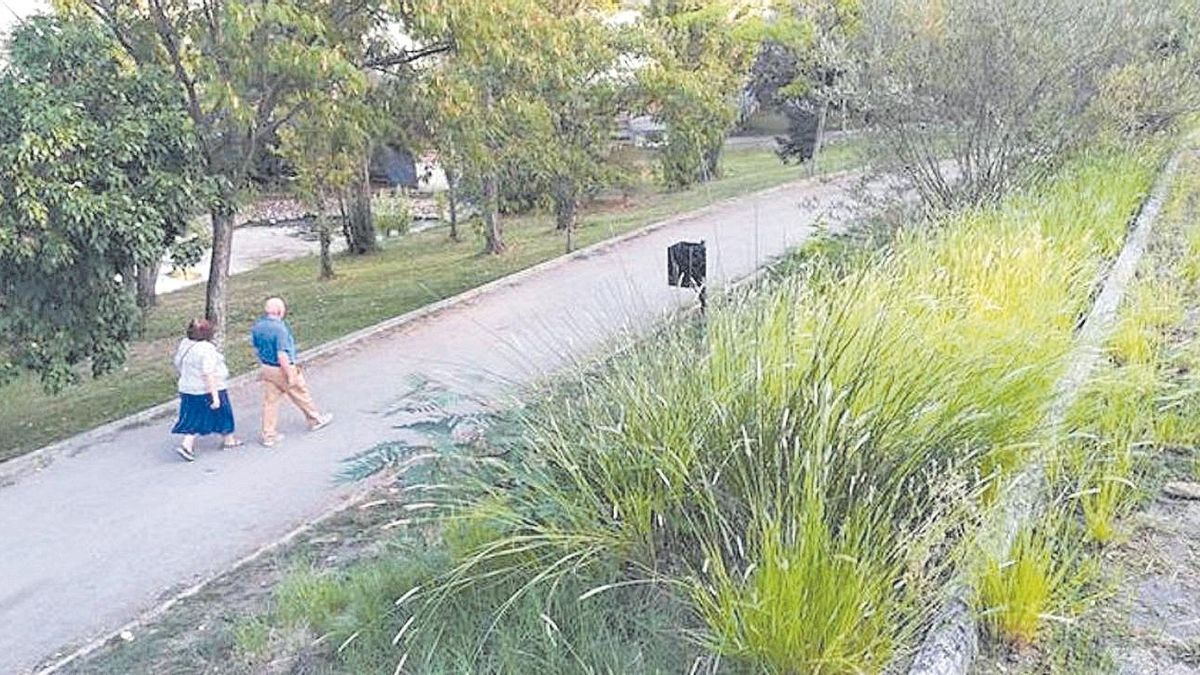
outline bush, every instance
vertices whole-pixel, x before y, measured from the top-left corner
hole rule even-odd
[[[948,3],[929,3],[916,0],[876,0],[866,4],[862,41],[865,63],[858,104],[878,132],[875,165],[906,174],[930,204],[947,206],[996,200],[1034,176],[1048,172],[1072,149],[1081,146],[1105,126],[1104,108],[1132,120],[1118,125],[1128,130],[1170,126],[1164,123],[1143,124],[1140,120],[1165,116],[1168,121],[1187,106],[1171,97],[1196,84],[1196,72],[1178,74],[1170,94],[1143,98],[1140,84],[1168,87],[1151,64],[1161,61],[1153,44],[1180,17],[1171,10],[1172,0],[964,0]]]
[[[374,209],[374,221],[381,237],[387,237],[393,234],[403,235],[409,232],[414,222],[408,197],[401,191],[397,191],[392,194],[378,197]]]

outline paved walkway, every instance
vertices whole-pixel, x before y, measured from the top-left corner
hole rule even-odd
[[[269,451],[252,443],[236,451],[208,450],[216,440],[210,438],[194,464],[184,464],[173,454],[168,419],[121,431],[0,488],[0,673],[25,672],[45,660],[113,630],[188,585],[224,569],[242,557],[347,499],[354,488],[333,482],[341,460],[395,435],[382,411],[393,405],[414,374],[476,392],[509,391],[590,354],[625,330],[638,330],[695,298],[688,292],[665,287],[665,248],[680,239],[706,239],[709,245],[709,274],[714,286],[747,274],[806,238],[818,216],[832,226],[846,219],[845,201],[855,178],[813,179],[715,206],[646,234],[544,271],[310,365],[307,375],[319,403],[338,417],[330,429],[308,435],[295,409],[285,409],[281,426],[288,439]],[[259,421],[257,387],[247,386],[231,392],[242,435],[252,437]]]

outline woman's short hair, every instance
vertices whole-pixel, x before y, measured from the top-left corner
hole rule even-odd
[[[206,319],[193,319],[189,324],[187,328],[186,334],[189,339],[196,341],[204,341],[211,340],[213,336],[213,329],[211,323]]]

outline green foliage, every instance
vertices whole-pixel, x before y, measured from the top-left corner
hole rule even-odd
[[[568,233],[567,249],[571,248],[571,234],[576,225],[578,205],[581,199],[613,181],[617,170],[611,159],[615,113],[629,103],[631,83],[628,76],[618,73],[623,36],[621,29],[605,25],[598,10],[610,3],[578,0],[554,0],[549,3],[554,21],[547,66],[536,84],[537,100],[544,108],[533,117],[536,122],[521,162],[530,164],[548,187],[555,209],[557,228]]]
[[[661,156],[661,176],[667,186],[677,188],[717,177],[719,152],[737,117],[738,97],[745,83],[759,33],[759,17],[743,3],[726,0],[706,2],[698,0],[652,0],[645,9],[646,39],[649,62],[636,74],[651,111],[667,128],[667,140]]]
[[[241,191],[246,188],[255,162],[290,121],[306,124],[312,130],[330,127],[329,107],[343,103],[336,97],[345,94],[345,83],[359,81],[364,45],[372,44],[371,34],[394,18],[394,4],[370,0],[350,6],[318,0],[233,0],[209,3],[174,0],[138,3],[97,0],[63,0],[57,8],[61,13],[104,26],[120,46],[121,57],[145,69],[160,69],[169,73],[182,100],[179,105],[189,118],[201,169],[213,186],[212,198],[206,205],[212,214],[213,254],[206,300],[206,316],[215,323],[218,341],[224,336],[228,299],[226,295],[233,224]],[[346,141],[344,137],[318,140],[323,146],[307,151],[307,167],[314,166],[314,156],[329,156]],[[321,276],[333,273],[326,255]],[[306,154],[291,146],[293,157]]]
[[[1024,530],[1019,534],[1010,555],[1002,559],[988,559],[979,581],[979,601],[984,609],[984,619],[995,633],[1021,647],[1035,643],[1043,615],[1049,608],[1051,591],[1060,579],[1054,564],[1054,541],[1046,536],[1031,530]]]
[[[270,625],[260,617],[253,617],[236,622],[233,628],[233,637],[236,652],[241,656],[252,658],[256,655],[260,654],[267,648],[270,635]]]
[[[381,236],[389,236],[394,232],[401,235],[406,234],[411,230],[413,223],[413,216],[409,199],[401,190],[393,194],[387,195],[377,200],[374,209],[376,226]]]
[[[545,69],[547,55],[541,43],[547,36],[544,28],[549,22],[548,12],[535,0],[490,4],[461,0],[442,0],[415,5],[410,24],[415,37],[429,42],[451,40],[455,49],[424,78],[421,95],[432,101],[433,134],[447,161],[478,194],[477,202],[484,220],[488,252],[499,253],[506,249],[498,217],[500,174],[506,166],[512,166],[521,149],[521,140],[537,107],[532,84]]]
[[[81,16],[95,15],[116,36],[128,58],[142,66],[167,68],[183,92],[207,172],[224,181],[220,198],[231,201],[246,179],[250,158],[286,123],[318,101],[325,103],[337,96],[319,96],[331,83],[335,86],[361,78],[345,47],[361,36],[347,33],[353,25],[366,32],[374,25],[361,18],[377,8],[370,2],[361,8],[365,14],[333,11],[326,3],[297,0],[267,3],[225,2],[209,7],[179,1],[145,5],[78,0],[64,3],[64,11]],[[230,202],[220,208],[233,208]]]
[[[1153,55],[1153,44],[1175,18],[1163,10],[1176,0],[1032,0],[929,2],[922,0],[878,0],[865,4],[859,52],[863,68],[853,105],[868,114],[879,144],[873,160],[879,168],[901,172],[912,180],[926,202],[940,207],[990,202],[1054,169],[1066,152],[1086,146],[1098,134],[1097,117],[1089,113],[1113,71]]]
[[[1152,364],[1159,360],[1164,345],[1166,329],[1180,322],[1184,315],[1183,298],[1176,284],[1143,280],[1130,289],[1124,310],[1108,342],[1110,358],[1118,365]]]
[[[344,595],[335,578],[309,567],[300,567],[287,576],[276,591],[276,612],[284,625],[294,625],[306,623],[312,626],[325,626],[339,613],[346,603]]]
[[[329,73],[320,92],[309,92],[297,112],[279,132],[280,153],[297,171],[293,186],[299,197],[316,209],[320,241],[321,278],[326,279],[334,276],[330,251],[333,226],[329,214],[334,195],[347,193],[355,182],[362,179],[364,158],[369,150],[369,135],[372,128],[373,112],[368,106],[364,95],[366,86],[365,76],[350,67]]]
[[[451,599],[431,612],[413,613],[421,604],[420,592],[454,560],[419,546],[394,547],[391,555],[360,562],[350,572],[320,571],[305,567],[295,570],[276,590],[272,612],[240,620],[236,634],[240,654],[254,666],[269,663],[273,657],[296,648],[295,630],[302,630],[303,646],[320,637],[332,673],[394,673],[403,662],[405,672],[440,673],[556,673],[579,672],[670,673],[693,657],[694,647],[672,638],[668,621],[683,619],[679,610],[638,589],[622,589],[584,599],[588,586],[564,586],[556,593],[535,592],[510,608],[503,621],[489,627],[480,621],[505,601],[512,589],[507,583]]]
[[[1141,9],[1153,23],[1141,37],[1133,57],[1107,73],[1101,82],[1092,113],[1103,128],[1125,135],[1134,135],[1157,132],[1177,127],[1186,116],[1200,110],[1200,24],[1194,3],[1189,0],[1169,0],[1149,3]]]
[[[608,180],[608,153],[622,83],[616,74],[619,30],[604,24],[602,12],[610,3],[591,0],[527,0],[491,5],[459,0],[447,0],[419,6],[412,24],[421,36],[431,40],[453,35],[454,51],[428,75],[423,94],[435,103],[432,124],[437,143],[479,199],[490,249],[503,249],[503,237],[495,221],[498,211],[527,209],[553,199],[562,229],[573,230],[578,200]]]
[[[1195,421],[1195,387],[1190,347],[1180,348],[1179,327],[1186,321],[1185,300],[1195,289],[1189,290],[1190,251],[1187,244],[1195,235],[1189,211],[1194,212],[1194,200],[1184,197],[1196,188],[1194,165],[1187,164],[1179,175],[1178,183],[1163,211],[1146,257],[1126,294],[1116,324],[1106,343],[1108,360],[1090,380],[1070,410],[1066,419],[1068,435],[1059,451],[1057,480],[1071,483],[1086,537],[1099,544],[1109,544],[1119,535],[1119,521],[1132,510],[1142,495],[1148,459],[1162,448],[1188,448],[1200,443],[1200,430]]]
[[[170,248],[170,255],[173,267],[177,271],[187,270],[199,264],[205,252],[211,245],[211,236],[207,229],[201,226],[189,225],[185,230],[184,234],[173,243]]]
[[[777,14],[766,30],[767,43],[755,64],[757,97],[768,101],[783,111],[789,121],[787,138],[780,138],[779,156],[785,161],[813,159],[821,148],[829,108],[839,104],[844,106],[853,95],[854,73],[858,66],[854,40],[861,29],[864,11],[861,0],[775,0],[774,5]]]
[[[121,58],[116,44],[98,27],[87,22],[35,17],[16,29],[9,42],[9,63],[0,75],[0,245],[0,376],[25,368],[38,374],[46,388],[56,391],[78,379],[77,364],[88,363],[93,375],[102,375],[124,362],[126,343],[136,335],[140,316],[130,284],[137,267],[156,263],[166,247],[184,232],[185,224],[202,192],[191,171],[195,156],[190,124],[178,105],[177,90],[163,72],[153,68],[137,69]]]
[[[731,578],[716,555],[713,592],[696,591],[691,601],[713,633],[710,649],[752,661],[772,673],[848,673],[883,671],[896,646],[893,633],[894,609],[905,603],[894,598],[908,589],[894,587],[897,571],[888,559],[893,552],[877,549],[865,520],[852,519],[850,526],[835,535],[823,521],[819,503],[804,515],[794,542],[784,546],[780,532],[769,532],[754,539],[763,548],[752,555],[757,562],[748,580]]]

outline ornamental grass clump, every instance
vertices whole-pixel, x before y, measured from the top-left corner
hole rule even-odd
[[[824,269],[814,262],[803,273],[709,312],[703,332],[683,331],[633,346],[601,369],[583,373],[523,417],[519,441],[501,458],[464,459],[456,476],[420,493],[477,536],[425,598],[410,644],[432,660],[437,642],[414,638],[456,594],[516,580],[479,641],[484,654],[489,631],[501,630],[504,614],[537,588],[574,587],[580,579],[598,580],[577,599],[584,604],[617,588],[652,586],[689,605],[692,617],[682,628],[717,657],[773,673],[848,673],[880,670],[900,654],[931,616],[960,542],[982,504],[982,485],[999,480],[1021,462],[1053,392],[1053,386],[1104,259],[1113,255],[1153,171],[1153,163],[1114,153],[1089,155],[1068,165],[1056,182],[993,207],[952,217],[935,227],[899,233],[889,250]]]
[[[1136,479],[1140,457],[1146,452],[1158,406],[1155,399],[1160,385],[1155,363],[1131,359],[1119,367],[1110,365],[1090,382],[1068,415],[1068,428],[1072,430],[1059,452],[1066,473],[1061,478],[1075,482],[1075,494],[1087,538],[1102,545],[1116,537],[1116,520],[1131,508],[1137,493]]]
[[[1009,550],[983,554],[981,566],[975,571],[974,583],[983,622],[990,635],[1019,650],[1036,644],[1050,621],[1069,621],[1087,606],[1088,591],[1098,576],[1095,561],[1089,559],[1080,545],[1081,538],[1077,530],[1078,525],[1069,512],[1057,503],[1035,521],[1018,531]]]

